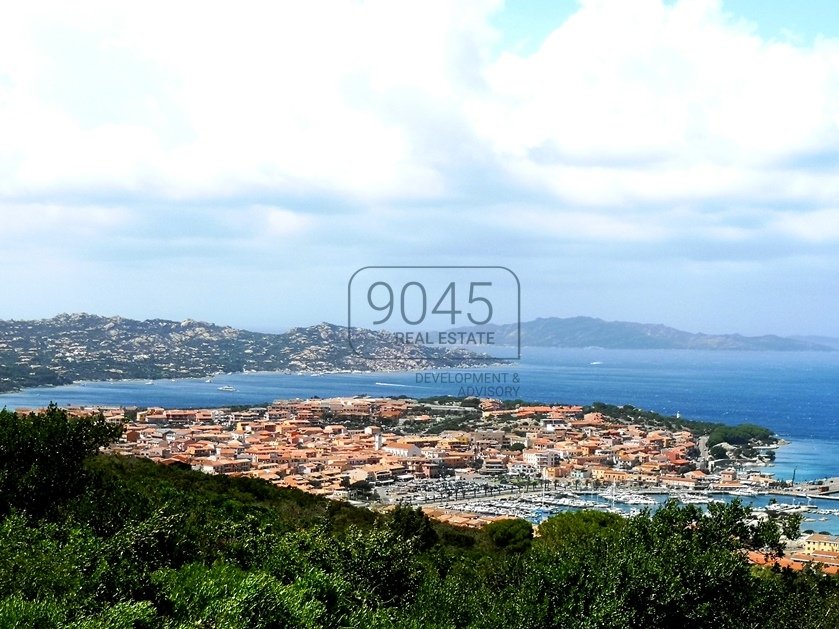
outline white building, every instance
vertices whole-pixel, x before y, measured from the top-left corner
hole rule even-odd
[[[415,445],[404,442],[397,442],[399,441],[385,445],[382,450],[394,456],[402,458],[417,457],[422,456],[422,452],[420,448]]]

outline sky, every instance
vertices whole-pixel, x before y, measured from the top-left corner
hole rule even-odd
[[[839,335],[839,17],[831,0],[544,0],[260,2],[34,2],[6,6],[0,28],[0,234],[3,244],[0,319],[46,318],[65,311],[141,318],[196,319],[269,332],[325,321],[346,322],[347,281],[358,268],[370,265],[485,265],[509,267],[521,280],[522,318],[583,315],[671,325],[688,331]]]

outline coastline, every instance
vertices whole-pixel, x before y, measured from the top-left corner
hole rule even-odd
[[[836,353],[768,353],[631,350],[533,350],[516,364],[485,366],[489,370],[506,370],[520,377],[520,399],[586,405],[595,400],[613,404],[630,404],[666,415],[729,424],[748,422],[768,427],[783,440],[773,465],[759,468],[776,474],[779,479],[815,479],[839,475],[839,461],[829,454],[839,448],[839,400],[829,394],[839,377],[839,362]],[[277,371],[213,375],[213,383],[206,384],[206,377],[155,380],[153,387],[143,384],[148,380],[90,381],[67,385],[32,388],[0,394],[0,407],[42,407],[53,401],[63,406],[160,406],[184,408],[254,405],[277,399],[357,395],[425,397],[458,394],[455,386],[417,384],[414,372],[335,370],[302,372]],[[237,393],[216,391],[220,385],[235,386]]]
[[[198,376],[180,376],[172,378],[135,378],[80,379],[58,384],[45,384],[29,387],[15,387],[11,389],[0,391],[0,396],[11,394],[53,389],[69,386],[86,386],[90,384],[111,383],[140,383],[145,384],[163,382],[188,381],[206,381],[206,379],[220,376],[249,375],[276,375],[309,376],[359,374],[388,374],[417,373],[427,371],[450,370],[467,370],[471,371],[488,368],[495,368],[507,366],[512,359],[505,362],[495,362],[479,365],[460,364],[456,365],[426,366],[420,368],[396,369],[315,369],[293,370],[284,369],[278,370],[245,370],[237,372],[228,372],[220,371]]]

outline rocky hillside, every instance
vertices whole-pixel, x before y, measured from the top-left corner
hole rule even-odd
[[[389,335],[354,329],[353,338],[363,342],[366,357],[355,355],[348,345],[346,327],[323,323],[315,326],[294,329],[284,334],[264,334],[190,320],[180,322],[156,319],[143,321],[83,314],[63,314],[51,319],[35,321],[0,321],[0,392],[32,386],[65,384],[77,380],[125,379],[136,378],[145,379],[207,376],[217,372],[248,371],[404,370],[429,368],[478,366],[492,362],[476,354],[459,350],[437,350],[421,346],[395,344]]]

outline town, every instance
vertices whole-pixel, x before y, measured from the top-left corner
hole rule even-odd
[[[674,498],[686,504],[706,504],[719,500],[716,494],[752,497],[771,490],[780,494],[788,490],[764,470],[737,470],[732,465],[717,469],[703,442],[691,432],[620,420],[577,405],[512,404],[498,400],[477,398],[428,400],[358,396],[321,399],[278,400],[265,407],[206,409],[125,408],[69,409],[75,415],[102,413],[108,418],[126,424],[122,439],[110,447],[114,453],[150,459],[164,465],[178,465],[206,473],[257,477],[278,486],[292,487],[325,497],[370,505],[404,503],[420,506],[433,518],[459,526],[479,527],[502,517],[523,517],[534,521],[565,508],[598,508],[630,516],[641,508],[660,504],[653,497]],[[812,557],[806,550],[817,547],[820,563],[839,567],[839,537],[816,534],[800,541],[798,557]],[[757,516],[767,517],[812,510],[805,504],[778,503],[757,511]],[[808,487],[817,495],[825,495],[839,488],[826,484]],[[839,509],[821,509],[816,514],[839,516]]]
[[[349,397],[279,400],[265,407],[187,409],[69,408],[70,414],[81,415],[102,412],[109,419],[125,422],[124,438],[111,449],[120,454],[147,458],[165,465],[182,465],[211,474],[236,474],[257,477],[280,486],[290,486],[330,498],[347,499],[354,484],[365,483],[374,488],[412,480],[452,478],[475,481],[523,481],[576,490],[613,487],[686,491],[709,490],[747,494],[779,487],[772,474],[762,471],[739,472],[731,467],[714,472],[714,461],[703,451],[701,440],[688,430],[673,430],[615,419],[600,412],[585,412],[581,405],[510,405],[499,400],[471,398],[433,401],[361,396]],[[21,414],[34,409],[18,409]]]

